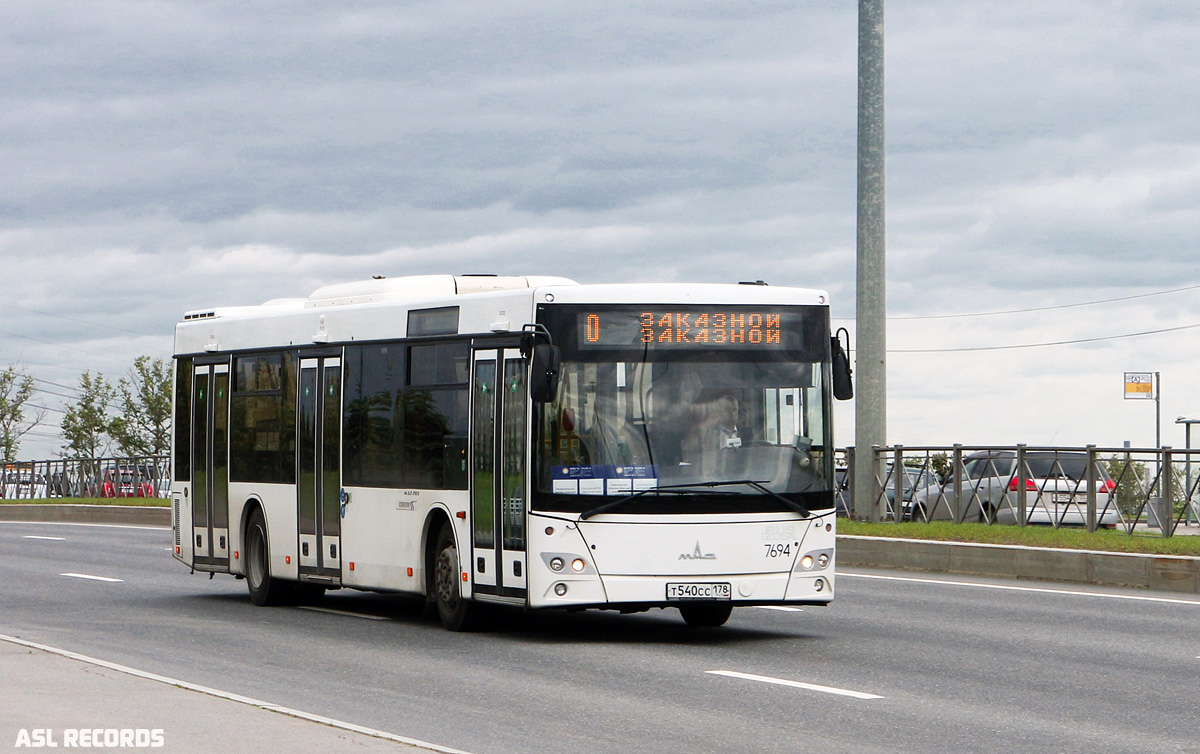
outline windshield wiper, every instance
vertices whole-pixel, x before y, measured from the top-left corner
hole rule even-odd
[[[685,484],[681,485],[675,485],[661,486],[645,489],[610,502],[593,509],[585,512],[580,515],[580,520],[585,520],[596,515],[607,512],[635,499],[652,492],[678,492],[684,489],[698,486],[694,484]]]
[[[651,492],[666,491],[678,493],[684,490],[700,487],[714,488],[726,486],[745,485],[750,486],[772,497],[781,502],[788,508],[807,518],[812,516],[811,511],[802,505],[783,496],[767,488],[763,482],[752,480],[730,480],[724,481],[699,482],[655,487],[642,490],[614,501],[585,512],[580,515],[580,520],[586,520],[596,515],[610,511],[624,504]]]

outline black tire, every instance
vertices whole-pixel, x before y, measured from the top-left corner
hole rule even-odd
[[[249,517],[244,538],[244,548],[246,555],[246,580],[250,596],[254,604],[260,606],[274,606],[284,604],[295,594],[290,584],[272,576],[270,570],[269,546],[264,516],[261,511],[256,509]]]
[[[689,626],[701,628],[710,627],[718,627],[724,625],[729,618],[733,608],[732,603],[725,602],[723,603],[700,603],[680,605],[679,610],[684,620]]]
[[[438,535],[434,552],[432,575],[432,590],[439,618],[443,626],[450,631],[469,631],[474,629],[478,623],[477,616],[480,606],[461,596],[460,565],[453,527],[449,522],[444,522]]]

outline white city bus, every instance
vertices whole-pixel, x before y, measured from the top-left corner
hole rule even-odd
[[[833,599],[835,534],[831,410],[833,393],[849,398],[849,372],[839,340],[830,336],[828,297],[821,291],[750,284],[579,284],[562,278],[435,275],[328,285],[307,298],[188,312],[175,330],[173,497],[174,557],[197,571],[245,577],[254,603],[268,605],[314,598],[336,587],[424,595],[451,631],[477,626],[489,603],[526,608],[647,610],[674,606],[691,625],[721,626],[735,605],[826,605]]]

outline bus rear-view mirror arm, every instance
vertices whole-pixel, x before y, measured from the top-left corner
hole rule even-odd
[[[524,329],[527,340],[526,350],[530,353],[531,362],[530,385],[530,399],[536,403],[546,403],[552,401],[557,394],[561,369],[561,353],[559,348],[553,344],[549,333],[543,325],[526,325]]]

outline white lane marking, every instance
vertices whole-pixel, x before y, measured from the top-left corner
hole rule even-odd
[[[75,573],[62,573],[61,576],[64,576],[97,581],[117,583],[118,582],[123,582],[122,579]]]
[[[25,535],[24,538],[29,539],[41,540],[58,541],[65,541],[64,537],[43,536],[35,535]]]
[[[1030,587],[956,581],[941,579],[889,576],[882,575],[839,572],[837,577],[846,577],[933,584],[970,587],[986,589],[1002,590],[1103,598],[1200,606],[1200,600],[1190,600],[1134,595],[1130,595],[1037,587]]]
[[[88,527],[111,528],[134,529],[158,531],[171,531],[171,526],[154,526],[114,524],[87,523],[52,521],[1,521],[0,525],[7,524],[25,526],[29,525],[42,526],[73,526]]]
[[[0,633],[0,640],[102,667],[136,677],[171,685],[223,699],[357,733],[418,747],[446,754],[470,754],[467,752],[385,732],[239,695],[140,670],[61,649],[24,640]]]
[[[316,606],[297,606],[300,609],[333,614],[366,619],[377,620],[388,620],[388,617],[365,614],[342,610]]]
[[[790,612],[803,612],[801,608],[786,606],[755,606],[757,609],[772,610]]]
[[[862,692],[783,679],[743,673],[734,671],[712,670],[704,672],[710,674],[792,687],[866,700],[886,698],[881,696]]]

